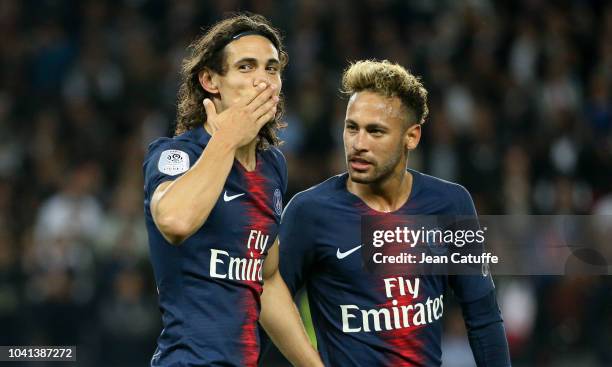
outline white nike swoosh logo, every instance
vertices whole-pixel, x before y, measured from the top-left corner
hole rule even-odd
[[[338,259],[342,259],[346,257],[359,249],[362,245],[359,245],[345,252],[341,252],[339,248],[338,247],[336,255]]]
[[[224,194],[223,198],[225,202],[228,202],[233,200],[245,194],[246,193],[242,193],[234,195],[228,196],[227,191],[225,191]]]

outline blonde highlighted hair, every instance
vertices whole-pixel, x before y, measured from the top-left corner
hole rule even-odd
[[[398,97],[411,114],[410,123],[423,124],[428,114],[427,99],[427,91],[424,87],[419,78],[413,75],[400,65],[392,63],[387,60],[380,61],[374,60],[363,60],[350,64],[343,74],[342,81],[342,92],[349,95],[363,91],[370,91],[389,98]]]

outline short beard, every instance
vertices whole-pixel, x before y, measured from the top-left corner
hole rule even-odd
[[[400,146],[393,156],[389,160],[379,167],[374,166],[374,171],[370,177],[365,177],[361,178],[352,176],[349,169],[349,177],[353,182],[361,184],[374,184],[379,183],[385,180],[393,174],[394,170],[398,164],[402,157],[402,147]],[[347,158],[347,167],[349,163]]]

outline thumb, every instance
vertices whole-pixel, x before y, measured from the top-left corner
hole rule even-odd
[[[216,108],[213,102],[209,99],[205,99],[203,100],[203,104],[207,117],[207,121],[209,118],[213,118],[217,116],[216,109]]]

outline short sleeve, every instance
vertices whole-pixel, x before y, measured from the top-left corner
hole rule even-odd
[[[301,194],[297,194],[288,204],[283,214],[280,228],[279,267],[280,272],[292,295],[293,295],[302,288],[308,276],[314,257],[314,242],[312,239],[312,230],[311,225],[312,221],[305,212],[302,201],[300,197]]]
[[[188,171],[198,158],[192,146],[187,142],[166,138],[162,138],[151,143],[144,160],[143,166],[144,180],[145,200],[149,201],[156,188],[163,182],[174,180],[181,176]]]
[[[481,298],[488,294],[495,288],[492,277],[489,273],[485,275],[457,275],[449,276],[449,284],[453,290],[455,295],[460,302],[470,302]],[[456,202],[457,211],[457,215],[464,216],[478,216],[470,193],[462,186],[456,184],[453,198]]]

